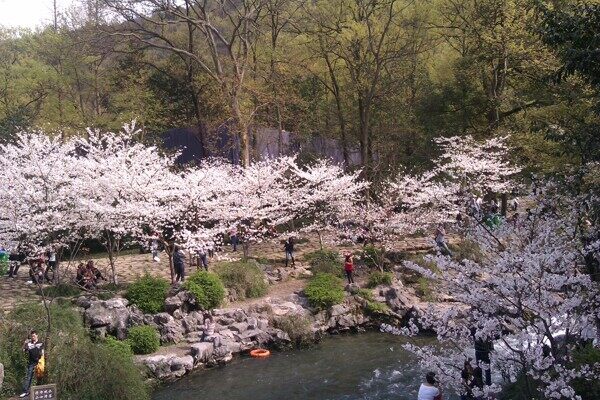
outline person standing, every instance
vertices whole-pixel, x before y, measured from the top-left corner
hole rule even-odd
[[[289,237],[287,241],[286,241],[284,245],[285,257],[285,266],[288,267],[288,264],[291,258],[292,265],[295,265],[294,252],[294,245],[293,238]]]
[[[447,245],[445,235],[446,235],[445,230],[443,224],[439,224],[436,230],[435,237],[435,241],[442,254],[447,256],[451,256],[452,254]]]
[[[173,255],[173,263],[175,274],[175,282],[183,282],[185,278],[185,256],[183,252],[180,248],[176,246]]]
[[[344,268],[348,281],[349,285],[354,283],[353,274],[354,269],[353,262],[352,254],[346,254],[345,257]]]
[[[435,378],[435,372],[427,372],[425,382],[421,384],[420,388],[419,388],[417,400],[442,400],[442,396],[441,391],[437,386],[437,382]]]
[[[35,368],[44,354],[44,350],[43,343],[39,342],[37,332],[31,330],[29,339],[25,341],[22,348],[27,354],[28,359],[27,364],[26,377],[23,386],[22,394],[18,397],[23,398],[29,395],[29,392],[32,384]]]
[[[44,276],[47,282],[52,282],[56,273],[57,261],[56,253],[52,247],[48,253],[47,267],[44,273]],[[51,278],[49,272],[52,271],[52,276]]]
[[[208,260],[207,251],[205,246],[201,246],[197,252],[197,257],[198,263],[197,265],[198,269],[203,268],[207,271],[208,271]]]
[[[230,231],[230,239],[233,249],[234,252],[238,251],[237,250],[237,245],[239,244],[239,240],[237,228],[236,227],[232,227]]]
[[[160,262],[159,253],[159,246],[158,239],[155,238],[151,240],[151,242],[150,249],[152,254],[152,258],[154,262]]]

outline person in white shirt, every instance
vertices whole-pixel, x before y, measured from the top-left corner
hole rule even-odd
[[[437,382],[436,381],[434,372],[428,372],[426,375],[426,382],[422,383],[419,389],[418,396],[417,400],[442,400],[441,390],[436,386]]]

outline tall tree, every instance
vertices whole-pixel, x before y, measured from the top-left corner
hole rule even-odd
[[[250,142],[249,129],[257,107],[251,100],[251,92],[248,73],[251,54],[251,47],[261,33],[258,22],[262,15],[266,0],[244,0],[237,2],[226,1],[188,0],[181,2],[174,2],[166,0],[104,0],[105,4],[125,19],[123,23],[112,26],[106,31],[111,34],[132,39],[147,47],[176,54],[186,61],[189,74],[193,76],[195,71],[202,71],[219,86],[221,95],[227,99],[228,111],[240,139],[242,165],[250,165]]]

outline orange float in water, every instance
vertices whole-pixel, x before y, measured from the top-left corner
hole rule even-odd
[[[251,351],[250,352],[250,356],[257,358],[265,358],[269,356],[270,356],[270,351],[265,349],[255,349]]]

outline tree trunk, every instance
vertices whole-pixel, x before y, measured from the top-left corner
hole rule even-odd
[[[502,193],[501,196],[501,214],[504,218],[505,217],[507,216],[508,202],[508,197],[507,193]]]
[[[365,168],[365,172],[368,172],[370,165],[370,150],[371,146],[370,141],[370,111],[367,104],[363,101],[362,97],[359,97],[358,103],[360,119],[360,124],[361,138],[360,142],[361,146],[361,155],[363,167]]]
[[[244,119],[239,105],[239,101],[237,95],[233,95],[231,99],[231,103],[233,114],[235,118],[236,126],[238,133],[240,141],[240,159],[242,166],[246,167],[250,165],[250,145],[248,128],[249,128]]]

